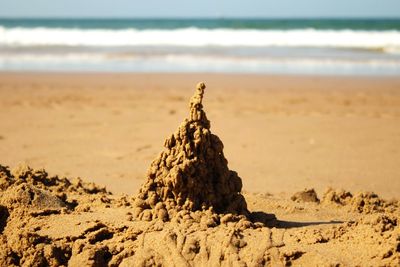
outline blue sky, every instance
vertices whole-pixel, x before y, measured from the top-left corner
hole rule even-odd
[[[254,0],[250,1],[240,0],[204,0],[200,1],[180,0],[147,0],[143,1],[129,0],[0,0],[0,17],[265,17],[269,18],[284,17],[391,17],[400,18],[400,0],[277,0]]]

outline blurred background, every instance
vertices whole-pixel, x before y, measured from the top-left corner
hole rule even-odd
[[[237,73],[361,75],[400,75],[400,0],[352,0],[326,1],[314,0],[292,1],[217,1],[207,0],[195,3],[175,0],[166,2],[154,1],[94,1],[60,0],[12,1],[0,0],[0,71],[80,71],[133,72],[202,72]]]

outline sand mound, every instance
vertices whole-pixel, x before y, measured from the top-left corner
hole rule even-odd
[[[64,242],[57,242],[44,236],[39,236],[36,232],[42,228],[32,221],[41,221],[43,217],[54,215],[70,214],[79,210],[79,205],[84,202],[84,206],[88,204],[88,200],[92,194],[96,194],[96,199],[104,197],[108,195],[105,189],[89,183],[85,183],[78,179],[72,182],[65,178],[61,179],[57,176],[49,177],[47,173],[43,170],[34,170],[24,164],[10,172],[8,168],[0,165],[0,262],[0,266],[22,265],[27,266],[44,266],[48,265],[57,266],[66,264],[71,255],[70,247]]]
[[[392,212],[399,207],[399,201],[395,200],[391,201],[386,201],[382,199],[376,194],[372,192],[361,192],[355,195],[347,191],[343,190],[338,190],[328,189],[325,193],[323,197],[322,203],[327,205],[331,204],[349,207],[353,211],[367,214],[377,212]]]
[[[195,93],[190,101],[190,117],[184,120],[175,133],[165,140],[165,149],[152,163],[147,175],[147,180],[139,192],[135,204],[137,217],[149,221],[155,218],[160,218],[165,221],[173,217],[180,211],[204,211],[208,210],[212,213],[227,213],[248,215],[247,204],[240,192],[242,188],[242,181],[236,172],[229,170],[223,151],[223,144],[219,138],[210,132],[210,124],[203,109],[202,101],[205,88],[204,83],[199,83]]]
[[[319,198],[318,198],[315,190],[313,189],[305,189],[305,190],[295,193],[291,198],[291,200],[298,202],[314,202],[318,203],[320,202]]]

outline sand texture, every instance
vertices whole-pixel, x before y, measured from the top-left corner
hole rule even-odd
[[[165,138],[170,136],[188,115],[187,104],[193,92],[193,85],[202,80],[207,81],[207,96],[203,101],[207,110],[207,116],[212,122],[212,130],[224,143],[224,155],[229,161],[229,167],[241,176],[244,191],[254,193],[284,194],[288,197],[305,188],[314,188],[320,195],[329,187],[346,189],[353,192],[372,191],[387,199],[400,197],[400,78],[306,77],[242,75],[178,74],[0,74],[0,161],[2,165],[15,166],[23,162],[35,168],[44,168],[50,173],[68,177],[78,177],[105,186],[114,193],[136,194],[142,184],[150,163],[161,150]]]
[[[179,129],[164,142],[165,150],[152,162],[147,176],[147,180],[137,197],[136,210],[135,215],[148,221],[159,217],[165,221],[174,216],[177,212],[186,211],[204,211],[209,209],[210,213],[228,213],[248,215],[246,202],[241,194],[242,182],[237,173],[228,169],[227,162],[223,154],[223,143],[218,137],[210,133],[210,124],[203,109],[202,101],[205,88],[205,83],[199,83],[195,93],[190,101],[190,116],[180,125]]]
[[[311,88],[300,91],[275,90],[259,83],[267,80],[258,76],[240,77],[229,76],[232,87],[213,91],[212,86],[198,85],[189,105],[189,110],[185,109],[186,91],[163,88],[145,92],[119,88],[129,81],[156,83],[123,76],[108,76],[92,80],[84,76],[67,80],[62,76],[4,74],[0,83],[1,118],[3,125],[1,129],[0,202],[0,266],[278,266],[400,266],[400,202],[398,198],[398,146],[400,138],[398,80],[352,80],[327,78],[312,80],[294,78],[294,84],[277,77],[271,79],[285,88],[301,82]],[[41,169],[15,164],[19,161],[62,170],[59,176]],[[351,86],[326,93],[317,83],[331,84],[335,83]],[[249,92],[240,91],[233,82],[249,79]],[[94,177],[67,179],[80,173]],[[149,165],[147,173],[140,168],[146,160]],[[186,83],[198,76],[181,76]],[[222,100],[218,102],[206,102],[210,96]],[[158,82],[167,80],[166,76],[156,76]],[[103,87],[112,83],[116,92]],[[272,124],[271,128],[262,125],[266,119]],[[175,131],[176,126],[182,118],[186,118]],[[211,76],[211,85],[219,79]],[[306,138],[307,147],[298,138]],[[153,120],[158,112],[161,119]],[[133,120],[125,120],[124,113]],[[160,141],[166,136],[164,147]],[[13,170],[4,165],[16,166]],[[267,145],[276,142],[280,146]]]
[[[280,266],[398,266],[400,262],[400,217],[399,202],[384,201],[374,194],[366,193],[353,196],[350,192],[328,190],[319,203],[300,200],[296,202],[267,195],[246,195],[253,222],[230,214],[218,214],[209,209],[204,211],[181,211],[170,220],[164,221],[162,216],[147,220],[135,219],[134,215],[137,198],[130,196],[116,197],[103,188],[77,180],[70,180],[49,175],[43,170],[33,170],[26,166],[20,166],[11,172],[7,168],[0,166],[0,266],[7,266],[142,266],[263,266],[267,265]]]

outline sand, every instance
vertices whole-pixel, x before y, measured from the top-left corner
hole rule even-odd
[[[217,136],[211,133],[210,124],[202,105],[205,87],[205,83],[199,83],[190,101],[190,114],[179,127],[164,143],[165,148],[152,163],[147,174],[147,179],[136,198],[134,217],[148,221],[157,218],[166,221],[183,212],[204,212],[214,214],[230,214],[248,216],[247,205],[241,193],[242,185],[242,180],[235,171],[229,170],[226,159],[223,153],[223,143]],[[206,221],[210,220],[212,225],[216,225],[219,218],[215,220],[207,215]]]
[[[23,165],[12,169],[0,167],[0,265],[68,265],[72,266],[215,265],[283,266],[288,265],[335,266],[374,265],[398,266],[400,262],[399,191],[400,81],[393,78],[276,77],[224,75],[101,75],[2,74],[0,78],[1,165],[17,166],[22,160],[36,168],[45,167],[52,171],[35,170]],[[167,209],[161,193],[154,203],[147,202],[151,216],[141,216],[137,210],[139,199],[147,201],[150,197],[140,197],[140,193],[158,190],[144,190],[147,181],[168,181],[164,175],[152,175],[150,162],[162,148],[164,138],[168,137],[163,153],[171,156],[173,144],[171,135],[183,117],[190,118],[182,124],[208,129],[207,120],[198,123],[185,107],[193,90],[191,86],[202,76],[207,76],[207,95],[203,103],[212,127],[224,144],[223,153],[229,162],[225,173],[236,171],[242,179],[246,209],[212,209],[216,203],[204,197],[197,189],[193,191],[172,186],[174,207],[181,206],[175,214]],[[180,194],[191,196],[188,204],[179,200]],[[165,209],[169,216],[153,216],[161,210]],[[230,191],[240,195],[240,187],[234,185]],[[67,179],[63,176],[83,176],[83,179]],[[195,142],[195,130],[189,143]],[[155,169],[169,165],[166,161]],[[210,143],[201,143],[203,147],[210,147]],[[165,207],[156,208],[158,202]],[[198,199],[206,205],[198,205]]]
[[[71,177],[79,177],[105,186],[114,193],[134,194],[140,188],[150,163],[160,151],[164,139],[170,135],[187,115],[186,106],[193,92],[193,85],[202,80],[206,81],[209,89],[205,101],[208,117],[213,123],[213,131],[225,144],[224,154],[229,161],[230,168],[238,172],[243,181],[243,190],[252,193],[292,194],[305,188],[314,188],[320,195],[329,187],[346,189],[353,192],[362,191],[373,191],[386,198],[399,197],[400,185],[400,78],[306,77],[242,75],[173,74],[0,74],[0,146],[1,164],[11,166],[24,162],[35,168],[44,168],[51,173]]]

